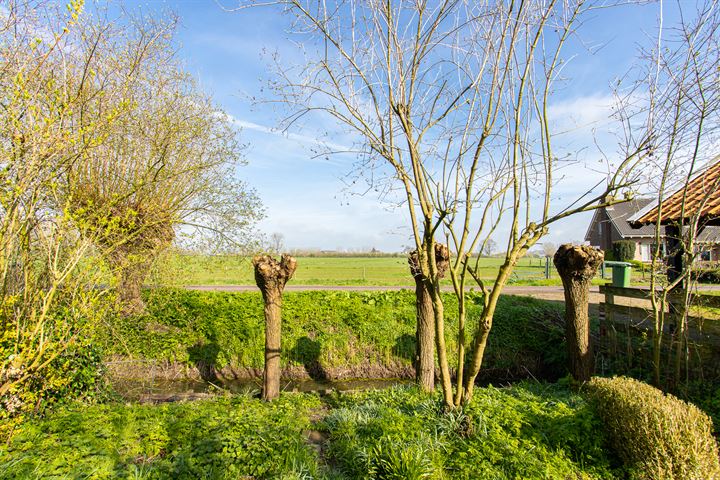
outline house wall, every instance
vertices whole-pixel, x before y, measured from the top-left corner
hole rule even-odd
[[[636,246],[634,259],[639,261],[648,262],[652,261],[652,253],[653,255],[652,247],[653,241],[648,239],[644,239],[640,240],[636,240]]]
[[[588,241],[591,246],[597,247],[601,247],[601,242],[599,232],[599,221],[602,220],[602,212],[604,212],[604,209],[600,209],[595,211],[585,239]]]
[[[612,251],[613,243],[617,241],[624,240],[635,241],[635,247],[634,260],[648,262],[652,261],[654,238],[650,237],[642,238],[623,238],[619,231],[611,221],[605,209],[599,209],[593,219],[586,237],[591,246],[595,246],[606,252]],[[712,251],[712,261],[720,261],[720,246]]]
[[[601,228],[602,231],[600,237],[599,248],[606,252],[612,251],[614,242],[618,241],[623,239],[620,233],[613,223],[609,219],[605,213],[605,217],[603,221],[603,225]]]
[[[698,255],[701,261],[720,262],[720,245],[714,244],[716,245],[709,245],[706,244],[702,245],[697,245],[697,252],[706,251],[710,251],[710,257],[708,261],[704,259]]]
[[[611,251],[613,242],[622,239],[618,230],[610,220],[605,209],[601,209],[596,212],[590,231],[587,236],[588,241],[591,246],[599,247],[602,251]]]
[[[607,224],[609,227],[607,230],[609,231],[606,240],[605,244],[606,246],[605,251],[611,251],[613,247],[614,242],[618,241],[623,240],[623,238],[618,230],[613,223],[608,220]]]
[[[636,247],[634,260],[645,262],[651,262],[655,251],[655,238],[635,238],[631,240],[636,242]],[[662,247],[660,255],[664,258],[667,247],[665,239],[661,239]]]

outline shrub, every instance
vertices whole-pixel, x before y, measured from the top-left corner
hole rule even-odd
[[[699,283],[720,284],[720,269],[702,269],[695,272],[695,274]]]
[[[680,400],[640,381],[624,377],[610,378],[594,378],[587,386],[587,391],[600,416],[611,441],[618,454],[631,469],[632,478],[644,479],[704,480],[720,478],[720,468],[717,445],[712,435],[712,420],[695,406]]]
[[[640,271],[643,269],[644,269],[645,265],[642,261],[638,260],[630,260],[629,262],[632,266],[634,268]]]
[[[634,259],[636,246],[635,242],[626,240],[621,240],[613,243],[613,257],[615,261],[628,262]]]
[[[104,366],[100,348],[86,335],[92,323],[86,319],[75,319],[73,325],[59,313],[54,312],[44,326],[48,332],[44,339],[47,356],[57,355],[40,368],[36,368],[22,381],[15,382],[7,391],[0,395],[0,441],[4,441],[20,423],[33,416],[43,416],[55,406],[75,400],[91,403],[106,397],[109,391],[104,375]],[[12,329],[0,337],[0,357],[11,360],[19,356],[23,359],[25,345],[18,346]],[[75,337],[68,339],[57,333],[61,327],[71,329]],[[15,375],[17,379],[27,365],[21,367]]]

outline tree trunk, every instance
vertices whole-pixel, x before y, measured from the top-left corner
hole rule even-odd
[[[126,316],[137,315],[142,315],[145,311],[145,304],[142,298],[142,286],[149,273],[151,262],[144,262],[141,264],[135,264],[122,269],[119,273],[119,279],[117,299],[120,305],[122,315]]]
[[[256,282],[262,293],[265,306],[264,310],[266,330],[265,341],[265,364],[262,399],[268,401],[279,397],[280,385],[281,325],[282,294],[286,283],[292,276],[296,268],[296,260],[289,255],[283,253],[280,262],[268,255],[256,256],[253,260]]]
[[[667,264],[667,279],[670,284],[678,280],[677,285],[671,288],[668,293],[668,318],[671,323],[671,330],[672,334],[670,351],[675,339],[675,351],[672,378],[668,378],[668,388],[672,389],[679,385],[681,374],[682,359],[685,339],[685,325],[687,313],[687,307],[684,300],[678,301],[679,297],[685,299],[685,288],[690,285],[689,279],[681,279],[687,268],[685,264],[685,252],[682,234],[682,225],[671,224],[666,226]]]
[[[142,287],[150,271],[155,257],[151,256],[137,258],[123,250],[116,250],[108,259],[108,263],[114,274],[117,280],[116,297],[116,302],[121,316],[126,316],[142,315],[145,311],[145,304],[142,298]]]
[[[553,259],[555,265],[560,275],[564,287],[565,305],[566,344],[568,353],[569,370],[574,379],[582,382],[589,381],[593,373],[594,367],[594,361],[590,339],[590,334],[588,308],[589,287],[592,279],[605,258],[602,251],[589,246],[575,246],[568,243],[560,246]]]
[[[435,339],[434,310],[427,280],[422,273],[417,252],[417,250],[409,253],[408,263],[416,284],[416,349],[414,363],[416,374],[416,381],[423,391],[434,391],[435,375],[435,357],[434,353]],[[435,244],[435,257],[439,279],[444,276],[449,266],[449,251],[443,244]]]
[[[416,287],[416,346],[415,357],[416,381],[423,391],[434,392],[435,372],[434,347],[435,340],[434,327],[434,312],[430,295],[427,286],[421,277],[415,277]]]
[[[141,223],[134,232],[129,231],[126,238],[122,239],[115,245],[116,237],[96,239],[97,244],[104,250],[103,254],[117,279],[117,298],[121,315],[127,316],[144,314],[145,310],[145,304],[141,295],[142,287],[156,259],[172,242],[175,235],[172,221],[168,221],[148,226]]]

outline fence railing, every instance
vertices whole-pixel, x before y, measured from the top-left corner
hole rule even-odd
[[[604,296],[599,306],[600,328],[600,348],[610,361],[619,361],[627,368],[646,369],[651,358],[652,340],[656,329],[655,314],[651,305],[651,292],[648,288],[628,287],[618,287],[602,285],[599,292]],[[690,313],[687,318],[686,328],[682,339],[677,335],[678,317],[672,312],[679,311],[673,306],[680,303],[682,299],[676,295],[669,295],[664,305],[663,339],[664,363],[670,364],[669,356],[680,340],[686,345],[687,353],[684,369],[691,378],[720,378],[720,315],[712,309],[720,309],[720,296],[698,293],[693,293],[690,298]],[[631,305],[618,303],[620,298],[628,299]]]
[[[600,304],[600,318],[602,322],[604,320],[613,321],[615,314],[619,314],[633,317],[637,320],[642,320],[648,316],[654,316],[650,305],[652,292],[648,288],[632,287],[617,287],[609,285],[601,285],[599,288],[600,293],[604,295],[604,299]],[[703,293],[692,293],[689,299],[689,303],[695,310],[713,308],[720,308],[720,295],[715,295]],[[644,300],[648,303],[643,307],[619,304],[615,302],[616,297]],[[664,311],[669,314],[673,304],[679,304],[683,300],[677,295],[669,294]],[[709,318],[701,315],[695,315],[690,318],[702,320]]]

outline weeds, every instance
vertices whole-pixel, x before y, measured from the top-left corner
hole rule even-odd
[[[475,479],[482,478],[512,479],[581,478],[614,478],[619,471],[617,461],[606,454],[600,421],[581,398],[563,387],[529,383],[505,389],[487,388],[478,390],[472,403],[461,410],[445,412],[438,399],[411,388],[396,388],[338,398],[322,425],[329,435],[328,455],[342,470],[348,478],[382,479],[391,478]]]
[[[262,368],[264,356],[263,304],[259,293],[202,292],[170,289],[159,289],[147,293],[147,315],[133,318],[119,318],[97,329],[95,341],[102,346],[106,354],[169,362],[178,362],[199,368],[219,370],[225,366]],[[371,292],[314,291],[310,292],[287,292],[284,299],[282,334],[282,365],[305,367],[309,375],[325,376],[333,368],[354,368],[365,377],[364,366],[380,366],[396,372],[410,371],[415,348],[415,296],[411,291]],[[502,298],[498,308],[484,363],[493,380],[507,380],[532,376],[551,379],[564,375],[565,348],[560,348],[563,336],[562,305],[529,298],[507,296]],[[446,300],[448,351],[455,352],[456,324],[454,317],[457,305],[453,295],[447,295]],[[478,294],[468,292],[468,319],[477,318],[482,302]]]

